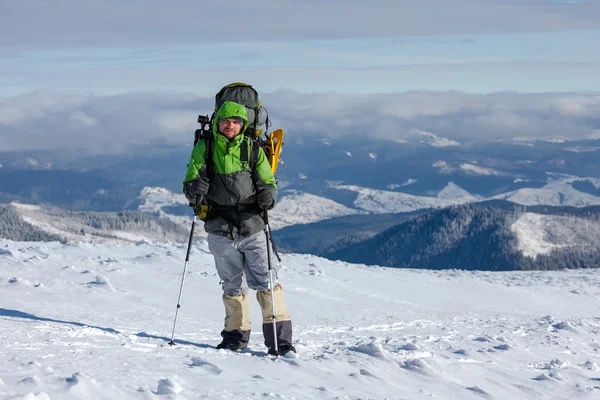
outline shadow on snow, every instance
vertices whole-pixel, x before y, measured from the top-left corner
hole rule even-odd
[[[87,327],[97,329],[111,334],[122,335],[123,333],[115,329],[111,328],[97,326],[79,322],[62,320],[37,316],[33,314],[11,309],[0,308],[0,317],[4,316],[9,317],[18,318],[35,321],[50,322],[71,325],[79,327]],[[215,346],[201,343],[197,343],[184,340],[178,339],[174,340],[176,344],[189,345],[201,348],[210,348],[215,349]],[[144,332],[140,332],[135,334],[137,337],[149,339],[155,339],[170,342],[171,339],[167,337],[155,335]],[[265,356],[266,352],[255,351],[247,349],[241,352],[245,353],[249,353],[254,356]]]
[[[12,310],[3,308],[0,308],[0,316],[5,316],[17,318],[27,319],[36,321],[51,322],[72,325],[80,327],[88,327],[101,330],[108,333],[116,334],[120,334],[122,333],[112,328],[106,328],[78,322],[72,321],[59,320],[50,318],[40,317],[33,314],[28,313],[16,310]]]

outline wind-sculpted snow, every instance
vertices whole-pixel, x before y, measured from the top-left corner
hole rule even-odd
[[[187,246],[141,242],[136,244],[28,243],[0,240],[0,392],[1,399],[260,399],[264,398],[299,399],[550,399],[556,400],[593,399],[600,397],[599,338],[600,270],[505,272],[402,270],[334,262],[308,255],[284,254],[280,276],[293,320],[297,353],[278,358],[268,357],[260,331],[261,321],[259,305],[251,301],[253,328],[249,350],[238,353],[215,349],[224,320],[219,282],[205,241],[194,242],[175,337],[177,346],[168,347]]]

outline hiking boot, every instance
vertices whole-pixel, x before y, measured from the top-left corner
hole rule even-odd
[[[278,352],[276,352],[274,348],[269,348],[268,350],[268,354],[271,355],[279,356],[283,356],[289,352],[292,351],[290,352],[296,353],[296,350],[294,346],[290,344],[285,344],[278,346]]]
[[[247,348],[248,344],[244,342],[238,343],[228,342],[230,343],[222,342],[215,347],[218,349],[225,349],[235,351],[241,351]]]

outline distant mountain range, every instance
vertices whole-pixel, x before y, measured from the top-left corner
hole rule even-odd
[[[476,205],[504,204],[501,209],[518,206],[521,213],[531,212],[532,206],[585,208],[600,205],[600,141],[596,138],[572,141],[523,139],[474,142],[463,142],[424,131],[416,131],[402,140],[350,137],[313,139],[290,136],[281,157],[286,163],[278,168],[280,199],[269,218],[282,250],[303,252],[330,257],[353,258],[352,248],[363,245],[365,240],[378,240],[385,230],[400,226],[429,230],[441,229],[436,222],[467,216],[483,225],[469,225],[468,229],[481,245],[486,234],[477,229],[492,229],[504,243],[492,253],[500,257],[481,268],[517,268],[544,267],[539,260],[532,264],[528,259],[543,260],[548,255],[535,253],[517,239],[518,235],[509,228],[508,219],[499,210],[480,215],[470,210],[447,215],[434,213]],[[0,153],[0,203],[17,203],[16,211],[25,222],[49,234],[73,240],[85,240],[101,237],[123,240],[136,240],[145,236],[152,240],[182,240],[189,228],[191,211],[181,191],[181,183],[191,147],[164,145],[142,147],[134,153],[124,156],[90,155],[66,158],[59,153],[43,152],[35,157],[24,153]],[[162,228],[144,233],[145,229],[129,224],[123,237],[101,229],[85,236],[76,233],[91,229],[76,213],[107,212],[117,221],[123,210],[150,214],[158,221],[168,221]],[[439,243],[423,252],[419,266],[434,268],[442,266],[433,255],[443,258]],[[540,225],[551,226],[555,223],[532,215],[514,226]],[[365,249],[359,252],[387,265],[398,256],[378,258]],[[433,218],[423,225],[405,225],[417,216]],[[403,256],[397,266],[418,266]],[[472,268],[476,264],[464,264],[451,262],[452,268]],[[479,253],[469,246],[465,247],[474,255]],[[574,236],[585,242],[585,236]],[[205,235],[199,228],[198,237]]]
[[[360,214],[384,214],[410,212],[421,210],[442,208],[455,205],[496,200],[505,200],[525,206],[534,206],[538,205],[582,207],[600,205],[600,178],[584,178],[549,175],[547,184],[540,188],[525,188],[503,193],[487,198],[469,193],[450,181],[436,196],[419,196],[395,191],[371,189],[352,185],[329,183],[329,189],[351,193],[354,200],[350,205],[339,204],[331,199],[290,189],[281,190],[279,203],[271,213],[273,230],[293,225],[310,223],[331,218]],[[161,214],[181,223],[181,216],[189,216],[191,211],[183,194],[173,193],[164,188],[153,188],[147,187],[141,191],[139,210]],[[591,194],[597,191],[598,195]]]

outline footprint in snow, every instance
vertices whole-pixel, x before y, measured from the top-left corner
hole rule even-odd
[[[204,371],[207,375],[219,375],[224,371],[212,363],[211,363],[198,357],[192,357],[190,367],[200,367],[200,370]]]

